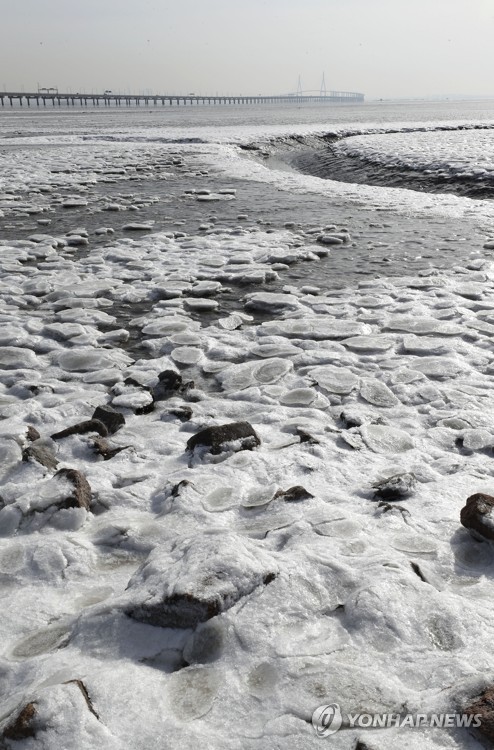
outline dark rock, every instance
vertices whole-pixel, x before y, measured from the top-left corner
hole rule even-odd
[[[32,702],[26,705],[16,717],[13,721],[9,723],[3,732],[3,738],[15,741],[20,741],[35,736],[35,720],[37,712],[36,704]]]
[[[423,573],[420,567],[417,563],[413,562],[411,562],[411,567],[413,571],[422,581],[426,583],[428,582]]]
[[[174,548],[172,553],[156,548],[148,559],[134,575],[126,589],[130,594],[138,597],[138,601],[126,606],[126,614],[134,619],[155,626],[188,629],[206,621],[233,607],[238,601],[274,580],[278,571],[272,557],[253,541],[231,534],[199,535],[185,540]]]
[[[299,437],[301,443],[307,443],[315,445],[319,444],[319,441],[310,434],[301,428],[296,428],[296,433]]]
[[[397,504],[392,504],[388,502],[384,501],[379,501],[377,507],[381,510],[383,514],[390,511],[399,511],[402,515],[403,519],[405,519],[405,516],[411,516],[410,512],[405,508]]]
[[[137,415],[142,415],[150,413],[155,410],[155,403],[154,398],[150,403],[143,406],[135,409],[134,412]]]
[[[181,481],[174,485],[171,489],[170,493],[170,497],[175,498],[179,496],[184,488],[191,485],[193,483],[188,480],[181,480]]]
[[[188,406],[179,407],[168,410],[170,414],[177,417],[180,421],[184,422],[188,421],[192,418],[193,414],[192,408]]]
[[[100,436],[104,437],[108,435],[108,430],[105,424],[100,420],[96,418],[92,418],[67,428],[52,435],[51,438],[54,440],[61,439],[76,434],[84,434],[90,432],[97,432]]]
[[[85,684],[79,679],[74,679],[64,682],[64,684],[74,684],[78,687],[81,692],[83,696],[87,706],[90,712],[99,720],[99,716],[95,710]]]
[[[137,387],[138,387],[149,392],[151,392],[152,389],[150,387],[143,384],[136,380],[135,378],[131,377],[126,377],[123,382],[125,386],[126,385]]]
[[[478,716],[482,724],[477,728],[477,732],[491,743],[494,743],[494,686],[489,686],[464,709],[464,713],[470,716]]]
[[[55,477],[63,477],[70,481],[74,487],[73,493],[66,498],[65,500],[58,504],[60,508],[73,508],[82,507],[89,511],[92,499],[92,495],[90,486],[83,474],[79,471],[74,469],[65,468],[58,471]]]
[[[54,454],[49,448],[40,444],[39,445],[34,442],[22,451],[22,457],[23,461],[28,461],[31,459],[51,470],[55,470],[59,463]]]
[[[187,450],[192,451],[197,447],[204,447],[208,448],[211,454],[216,455],[228,450],[240,451],[241,450],[251,450],[260,445],[261,441],[250,423],[243,421],[219,426],[215,426],[204,429],[189,439],[187,443]]]
[[[104,458],[104,460],[108,460],[112,458],[120,452],[131,446],[111,447],[108,442],[105,438],[99,437],[101,438],[96,438],[93,442],[94,447],[96,452]]]
[[[353,413],[343,410],[340,415],[340,420],[342,421],[345,428],[348,429],[355,427],[359,427],[363,425],[364,421],[363,417],[356,413]]]
[[[162,371],[158,376],[159,383],[150,390],[155,401],[165,400],[173,395],[184,394],[189,390],[194,388],[194,381],[184,381],[180,374],[172,370]]]
[[[40,439],[41,436],[37,429],[33,426],[28,426],[26,437],[28,441],[33,442],[39,439]]]
[[[172,370],[166,370],[159,373],[158,378],[159,382],[163,387],[170,391],[178,391],[180,388],[183,382],[182,376],[178,373]]]
[[[493,515],[494,503],[494,497],[483,493],[476,493],[468,498],[464,507],[462,508],[460,516],[461,524],[468,529],[474,538],[482,540],[494,540],[494,519]]]
[[[296,502],[309,499],[315,497],[302,486],[294,486],[284,491],[279,489],[276,493],[274,497],[282,500],[286,502]]]
[[[125,418],[122,414],[109,405],[101,405],[96,408],[91,418],[101,421],[106,426],[107,430],[107,434],[113,434],[121,427],[125,424]]]
[[[412,473],[404,473],[391,476],[372,485],[374,490],[374,499],[389,501],[398,500],[413,494],[416,486],[416,476]]]

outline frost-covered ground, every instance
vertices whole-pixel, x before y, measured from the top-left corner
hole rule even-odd
[[[5,240],[0,248],[0,401],[1,467],[0,554],[2,722],[5,747],[60,749],[181,747],[230,748],[354,748],[358,737],[374,750],[481,747],[466,730],[429,729],[343,730],[325,741],[311,727],[312,711],[322,704],[339,703],[343,712],[425,713],[456,710],[459,699],[492,680],[494,554],[489,544],[473,540],[460,524],[459,513],[469,494],[493,491],[494,266],[482,255],[494,238],[490,203],[336,185],[268,169],[239,156],[236,146],[112,144],[39,149],[34,141],[19,159],[5,155],[1,198],[5,224],[17,217],[42,222],[32,239]],[[209,168],[226,177],[223,188],[189,194],[220,216],[222,206],[237,200],[234,178],[271,181],[274,188],[303,192],[320,190],[357,212],[363,204],[421,215],[432,211],[456,220],[477,215],[485,227],[483,242],[472,242],[470,259],[441,273],[432,268],[410,277],[369,279],[347,290],[324,292],[316,282],[324,257],[351,243],[351,226],[332,225],[312,234],[293,227],[272,231],[250,219],[216,227],[216,218],[196,232],[137,230],[136,238],[111,238],[111,216],[123,211],[135,225],[139,215],[139,188],[115,207],[96,187],[116,183],[129,188],[143,170],[165,181],[180,172],[188,184]],[[261,443],[246,451],[234,440],[219,454],[187,449],[187,442],[205,427],[248,421]],[[78,203],[98,229],[76,226],[62,237],[50,233],[49,217]],[[303,260],[312,260],[313,283],[271,292],[269,285]],[[108,434],[93,412],[108,404],[125,416],[125,424]],[[401,499],[379,500],[374,485],[400,474]],[[221,297],[231,284],[238,292],[238,309],[221,318]],[[12,721],[29,705],[26,738],[12,739]],[[136,315],[123,320],[121,309],[135,305]],[[63,430],[90,421],[71,435]]]
[[[349,137],[337,143],[335,149],[337,153],[363,158],[377,164],[384,164],[389,167],[411,168],[429,174],[439,174],[454,177],[477,177],[484,178],[488,175],[494,175],[494,129],[473,132],[468,130],[435,132],[418,132],[411,134],[406,132],[364,136]]]

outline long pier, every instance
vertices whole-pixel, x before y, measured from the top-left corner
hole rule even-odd
[[[269,96],[247,96],[239,95],[219,96],[167,94],[123,94],[107,92],[100,94],[44,92],[0,92],[1,107],[9,103],[12,107],[15,102],[22,106],[47,106],[76,105],[85,106],[89,105],[98,106],[138,106],[142,104],[146,106],[155,105],[219,105],[253,104],[344,103],[358,103],[364,101],[364,93],[331,91],[326,94],[298,95],[294,94]]]

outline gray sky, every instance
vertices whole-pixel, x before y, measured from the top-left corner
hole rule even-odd
[[[439,94],[494,94],[494,0],[275,0],[131,0],[0,0],[0,88],[34,90],[38,86],[58,86],[59,90],[86,91],[107,89],[138,92],[148,89],[160,93],[285,93],[296,90],[299,73],[304,90],[319,90],[324,70],[327,89],[362,91],[367,97],[424,96]]]

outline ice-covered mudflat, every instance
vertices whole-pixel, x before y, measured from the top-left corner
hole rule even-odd
[[[406,132],[353,136],[343,139],[335,144],[335,152],[364,159],[377,164],[384,164],[389,167],[409,168],[430,174],[438,174],[459,177],[478,177],[483,178],[489,175],[494,175],[494,159],[493,154],[494,130],[468,130],[462,129],[453,131],[429,132]]]
[[[153,232],[94,245],[96,231],[111,230],[111,215],[139,205],[128,198],[114,208],[90,186],[127,179],[143,164],[142,152],[124,144],[90,161],[73,146],[73,175],[63,171],[60,153],[41,157],[37,168],[46,170],[33,192],[29,166],[20,167],[3,195],[7,221],[18,214],[22,189],[26,216],[49,217],[57,202],[61,211],[69,189],[106,221],[92,233],[77,225],[62,237],[43,226],[32,238],[0,245],[0,398],[1,470],[0,551],[2,732],[5,747],[60,749],[180,747],[231,748],[319,748],[322,741],[339,750],[354,750],[358,738],[368,748],[481,748],[466,729],[392,728],[366,732],[345,726],[328,740],[318,739],[310,723],[317,706],[338,702],[343,713],[450,713],[492,681],[494,549],[473,537],[460,525],[460,511],[470,494],[493,491],[494,267],[473,246],[471,260],[442,273],[429,269],[414,276],[363,280],[357,287],[329,293],[316,286],[290,284],[275,292],[268,285],[304,259],[317,265],[350,241],[352,231],[336,225],[310,237],[294,229],[268,231],[249,220],[215,229],[215,220],[194,235],[179,231]],[[224,202],[236,201],[234,187],[191,194],[191,201],[208,202],[218,215]],[[184,146],[181,162],[166,157],[153,168],[166,176],[183,162],[188,181],[199,167]],[[254,180],[267,168],[239,160],[231,146],[221,170],[251,169]],[[433,197],[438,210],[474,211],[475,201]],[[229,285],[238,291],[238,310],[221,316],[221,299]],[[201,159],[212,164],[214,149],[203,149]],[[300,191],[316,184],[301,180]]]

